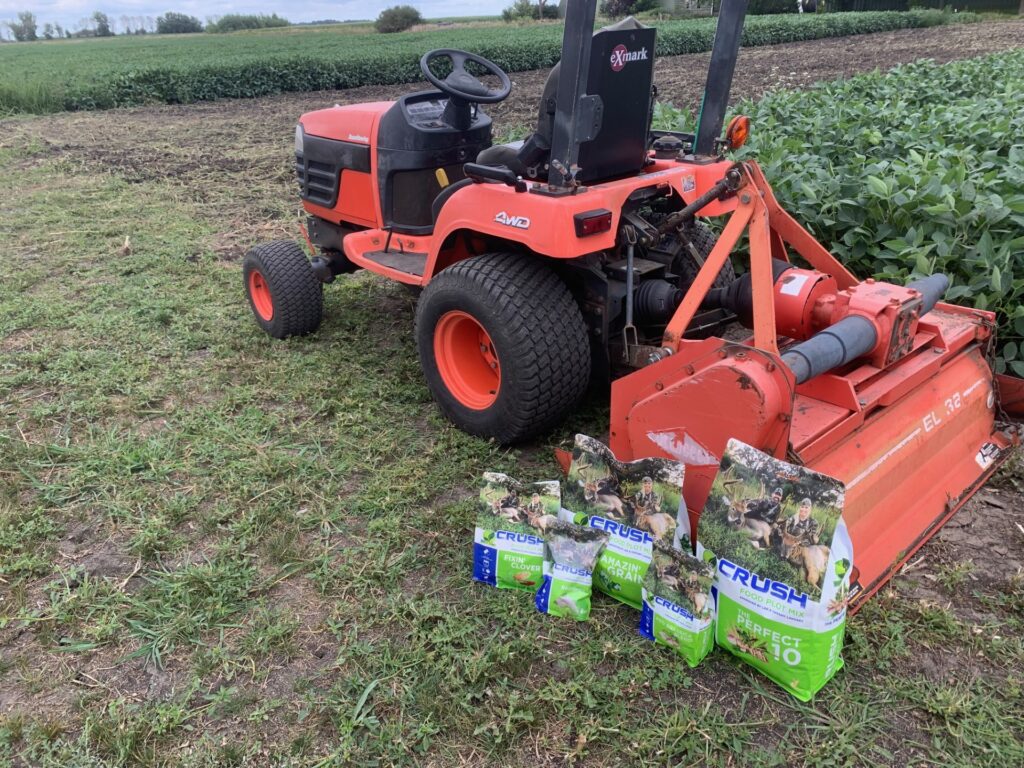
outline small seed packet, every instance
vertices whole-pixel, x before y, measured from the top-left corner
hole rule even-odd
[[[587,526],[558,522],[547,528],[545,535],[543,571],[543,582],[535,597],[535,603],[538,611],[557,616],[563,616],[584,622],[589,616],[591,607],[592,577],[599,556],[610,536],[605,532]]]
[[[687,551],[678,550],[656,541],[653,546],[652,558],[642,585],[642,611],[638,633],[658,644],[671,648],[686,661],[693,668],[704,658],[714,645],[714,625],[711,589],[714,580],[715,570],[711,562],[696,558]]]

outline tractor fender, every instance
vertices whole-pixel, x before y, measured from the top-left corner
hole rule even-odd
[[[454,192],[441,209],[436,222],[430,250],[425,267],[425,278],[438,272],[438,260],[443,246],[454,233],[464,231],[519,244],[526,249],[542,256],[558,259],[573,259],[586,254],[614,247],[620,214],[626,194],[609,195],[596,188],[588,189],[586,193],[572,196],[554,197],[528,192],[516,192],[514,188],[502,184],[474,183]],[[607,231],[583,237],[577,236],[574,216],[600,209],[611,212],[611,225]]]

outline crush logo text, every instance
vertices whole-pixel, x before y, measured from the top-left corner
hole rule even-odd
[[[623,539],[640,543],[652,543],[654,538],[648,533],[602,517],[594,516],[590,518],[590,527],[606,531],[613,536],[617,536]]]
[[[718,564],[719,573],[727,579],[756,591],[786,602],[790,604],[796,604],[806,609],[808,597],[806,593],[799,593],[790,586],[770,579],[764,578],[725,559],[720,557]]]
[[[681,616],[688,619],[694,619],[694,616],[682,607],[660,596],[655,596],[654,599],[655,604]]]
[[[529,534],[506,531],[497,531],[495,535],[495,539],[518,543],[526,543],[538,545],[543,545],[543,540],[536,536]]]

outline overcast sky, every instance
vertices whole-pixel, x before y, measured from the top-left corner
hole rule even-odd
[[[381,9],[401,3],[407,3],[419,8],[425,17],[460,16],[498,14],[503,7],[512,4],[513,0],[341,0],[334,2],[318,2],[312,0],[45,0],[0,0],[0,21],[14,19],[19,11],[32,11],[41,25],[47,22],[57,22],[63,25],[73,25],[98,10],[107,14],[114,23],[122,16],[158,16],[168,11],[183,12],[203,20],[208,16],[232,13],[276,13],[294,22],[333,18],[338,20],[375,18]]]

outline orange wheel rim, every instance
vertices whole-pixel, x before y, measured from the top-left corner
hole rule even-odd
[[[454,310],[446,313],[438,320],[434,333],[434,354],[439,373],[447,389],[465,407],[475,410],[485,410],[496,401],[500,387],[501,377],[500,365],[492,339],[480,323],[466,312]]]
[[[274,311],[273,302],[269,288],[262,274],[257,270],[252,270],[249,276],[249,293],[256,311],[260,318],[268,322],[273,319]]]

